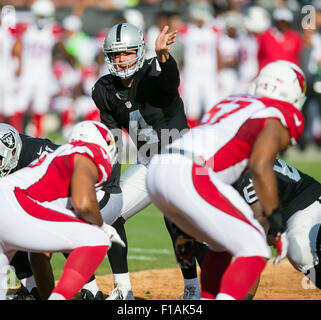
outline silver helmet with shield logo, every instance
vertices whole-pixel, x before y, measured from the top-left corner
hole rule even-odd
[[[20,136],[18,132],[15,128],[8,124],[0,123],[0,157],[1,161],[0,168],[0,177],[4,177],[8,175],[13,169],[17,167],[22,147],[22,142]]]
[[[115,75],[123,79],[129,78],[137,71],[142,67],[145,60],[145,45],[143,33],[140,29],[133,25],[128,23],[121,23],[112,27],[107,34],[104,40],[103,49],[104,56],[109,70],[111,74]],[[116,67],[118,65],[113,60],[113,53],[120,52],[128,51],[129,50],[137,50],[136,58],[126,62],[118,63],[123,65],[126,64],[127,68],[124,70],[119,71]],[[127,67],[134,62],[135,60],[136,62],[135,66],[132,68]]]

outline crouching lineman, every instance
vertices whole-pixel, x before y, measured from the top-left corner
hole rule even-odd
[[[113,228],[103,223],[96,196],[96,191],[102,188],[110,176],[112,167],[116,160],[117,153],[113,136],[105,126],[97,122],[86,121],[78,124],[73,128],[71,142],[60,147],[53,152],[33,162],[29,166],[14,173],[0,180],[0,199],[4,209],[1,216],[0,231],[0,269],[3,270],[8,267],[10,261],[17,250],[36,252],[70,252],[60,279],[49,299],[71,299],[81,288],[95,271],[105,256],[112,241],[124,246],[117,233]],[[6,299],[6,274],[2,272],[0,276],[0,299]],[[14,145],[14,136],[10,135],[2,138],[8,146]]]
[[[316,180],[280,159],[277,160],[273,168],[277,178],[279,200],[283,222],[287,229],[285,229],[288,243],[287,257],[292,265],[298,270],[303,273],[321,290],[321,267],[320,263],[321,255],[320,249],[321,241],[321,205],[320,201],[321,197],[321,184]],[[260,221],[264,215],[261,204],[256,194],[251,177],[248,171],[233,185],[251,207],[255,214],[255,217]],[[255,294],[257,285],[247,294],[247,299],[252,299]],[[268,226],[266,226],[266,233],[268,234]]]
[[[0,155],[2,159],[2,164],[0,167],[0,174],[1,178],[29,165],[33,161],[44,156],[57,149],[60,145],[53,143],[48,139],[31,137],[23,134],[19,134],[17,130],[10,125],[4,123],[0,123]],[[21,283],[21,287],[17,290],[15,294],[7,297],[8,299],[19,300],[34,300],[40,299],[40,297],[30,264],[28,257],[28,253],[23,251],[17,251],[10,263],[14,268],[17,277]],[[122,205],[122,197],[119,185],[120,169],[119,162],[113,166],[111,176],[101,190],[97,191],[97,198],[99,201],[99,206],[105,208],[103,219],[107,224],[111,224],[118,216],[119,211]],[[42,298],[48,297],[54,286],[54,280],[49,259],[45,260],[45,256],[40,256],[40,254],[32,253],[31,258],[33,261],[33,269],[37,266],[45,268],[41,272],[36,271],[38,278],[45,272],[46,281],[40,281],[43,279],[38,279],[38,286],[40,282],[43,288]],[[103,293],[99,291],[94,275],[84,286],[81,292],[82,299],[97,300],[104,300]],[[13,135],[12,144],[6,144],[7,137]]]
[[[203,118],[201,125],[193,129],[167,147],[167,154],[155,155],[151,161],[147,176],[147,189],[154,204],[163,212],[165,216],[185,232],[199,241],[208,243],[210,249],[203,262],[201,273],[202,299],[243,299],[262,271],[271,253],[262,227],[254,217],[251,208],[231,185],[239,178],[246,168],[250,170],[256,192],[261,202],[276,247],[280,248],[284,229],[279,206],[276,178],[273,169],[277,154],[296,142],[301,137],[304,127],[304,120],[300,110],[305,100],[305,78],[301,69],[294,64],[284,61],[275,61],[262,69],[256,81],[255,96],[231,96],[216,104]],[[233,255],[236,259],[231,263]]]

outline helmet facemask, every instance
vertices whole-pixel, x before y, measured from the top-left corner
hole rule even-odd
[[[17,167],[21,151],[22,145],[21,139],[18,132],[12,127],[4,124],[0,124],[0,157],[1,161],[0,170],[0,177],[4,177],[8,175],[11,171]]]

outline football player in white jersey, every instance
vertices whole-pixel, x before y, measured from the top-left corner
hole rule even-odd
[[[258,73],[259,68],[258,65],[258,48],[257,35],[263,32],[268,29],[271,23],[271,19],[268,11],[261,7],[253,6],[249,8],[244,17],[244,26],[245,32],[241,33],[240,65],[239,68],[240,81],[238,86],[239,92],[246,93],[250,93],[253,85],[253,82]]]
[[[239,79],[239,70],[238,72],[240,61],[240,30],[242,25],[241,21],[241,17],[239,13],[230,12],[225,15],[225,27],[220,37],[219,50],[221,58],[221,61],[219,73],[219,86],[220,98],[222,99],[232,94],[241,93],[238,91]]]
[[[103,222],[96,196],[96,191],[100,190],[107,182],[110,176],[112,167],[117,162],[117,152],[113,135],[105,126],[97,122],[87,121],[76,124],[68,139],[69,143],[61,146],[53,152],[33,162],[27,167],[17,171],[1,179],[0,183],[2,208],[6,208],[1,216],[0,231],[0,264],[1,274],[0,299],[5,299],[6,293],[6,273],[2,272],[7,268],[11,259],[17,250],[36,252],[70,252],[60,279],[49,299],[54,300],[61,300],[70,299],[77,293],[90,277],[104,258],[112,241],[124,245],[115,230]],[[15,145],[15,136],[10,132],[1,138],[4,145],[8,148]],[[16,150],[17,157],[21,150]],[[0,165],[6,166],[7,162]]]
[[[5,121],[10,121],[10,117],[12,114],[12,109],[15,109],[16,102],[14,98],[15,84],[15,61],[12,57],[12,55],[15,39],[13,33],[14,29],[10,28],[4,24],[1,24],[0,27],[0,85],[0,118],[4,117]]]
[[[39,137],[43,135],[42,121],[43,115],[48,112],[50,104],[50,100],[54,93],[55,81],[52,70],[52,50],[57,40],[57,29],[53,19],[55,11],[55,8],[52,2],[48,0],[36,0],[31,7],[32,12],[35,18],[34,23],[29,25],[20,40],[20,53],[18,54],[21,66],[20,65],[19,91],[17,99],[17,110],[20,115],[20,121],[23,121],[23,116],[30,104],[33,113],[35,129],[34,136]]]
[[[300,67],[286,61],[275,61],[262,69],[256,81],[255,96],[231,96],[218,103],[203,117],[201,125],[191,130],[167,147],[167,152],[154,156],[150,163],[146,180],[147,189],[152,200],[167,218],[192,237],[201,242],[206,242],[210,249],[203,262],[201,273],[202,299],[235,300],[243,299],[262,271],[271,254],[263,228],[254,217],[252,209],[231,185],[239,178],[246,168],[250,170],[256,192],[262,204],[274,243],[278,251],[278,260],[283,253],[281,249],[285,227],[283,222],[278,200],[277,185],[273,167],[277,154],[296,142],[301,137],[304,127],[304,119],[300,110],[305,100],[305,77]],[[231,264],[232,257],[236,258]]]
[[[213,14],[212,7],[206,3],[194,3],[190,5],[189,12],[193,21],[182,28],[179,35],[182,41],[184,48],[184,59],[182,71],[182,97],[184,101],[186,114],[189,126],[193,127],[197,125],[203,112],[207,112],[219,99],[218,92],[218,46],[219,32],[213,25]]]

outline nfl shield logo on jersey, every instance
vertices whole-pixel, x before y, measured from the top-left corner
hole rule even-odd
[[[126,101],[125,104],[128,109],[132,107],[132,105],[130,101]]]
[[[12,149],[15,147],[15,140],[14,136],[12,132],[8,132],[10,133],[6,133],[3,137],[0,138],[1,141],[7,148]]]

